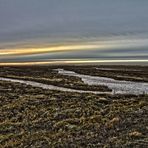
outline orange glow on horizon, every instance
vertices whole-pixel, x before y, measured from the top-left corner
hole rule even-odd
[[[5,55],[23,55],[38,54],[43,53],[54,52],[67,51],[76,50],[91,49],[105,48],[105,45],[99,45],[93,44],[95,45],[91,44],[93,45],[74,45],[56,46],[52,47],[40,48],[30,48],[14,49],[9,49],[1,50],[0,56]]]
[[[98,41],[78,43],[76,44],[73,43],[65,45],[49,45],[49,47],[43,47],[45,46],[38,48],[33,47],[27,48],[20,48],[16,47],[15,49],[5,48],[7,49],[1,49],[0,52],[0,56],[7,56],[24,55],[41,54],[45,53],[56,52],[62,52],[69,51],[82,50],[99,49],[103,50],[106,49],[113,49],[111,48],[117,49],[121,47],[124,48],[134,47],[138,47],[140,45],[145,45],[148,41],[148,39],[142,39],[144,40],[136,39],[138,40],[134,39],[136,40],[120,40],[104,41],[105,42]]]
[[[124,62],[122,63],[139,62],[148,62],[148,60],[144,60],[140,59],[142,60],[71,60],[67,61],[69,60],[65,61],[53,61],[37,62],[23,62],[19,63],[15,62],[9,63],[0,63],[0,66],[20,66],[35,65],[42,65],[59,64],[57,65],[62,64],[84,64],[99,63],[118,63],[122,62],[120,63]]]

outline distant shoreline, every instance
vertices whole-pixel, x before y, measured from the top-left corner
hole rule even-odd
[[[65,65],[89,65],[87,66],[92,65],[100,65],[98,66],[103,65],[124,65],[122,66],[127,65],[125,66],[129,65],[133,66],[131,65],[137,66],[135,65],[140,66],[148,66],[148,61],[143,61],[141,60],[137,61],[131,60],[127,61],[115,60],[113,62],[113,59],[110,63],[110,61],[51,61],[43,62],[45,61],[41,62],[11,62],[1,63],[0,61],[0,66],[43,66],[50,65],[48,66],[53,65],[60,65],[58,66]]]

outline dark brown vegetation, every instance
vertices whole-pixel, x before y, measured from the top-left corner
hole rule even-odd
[[[106,86],[101,85],[99,86],[94,85],[90,86],[84,83],[80,78],[72,76],[66,76],[59,74],[58,73],[58,72],[53,69],[56,67],[50,67],[44,66],[42,67],[23,67],[1,67],[0,70],[0,77],[15,78],[23,80],[27,80],[39,82],[46,84],[48,84],[62,87],[75,89],[82,90],[99,91],[111,91],[111,89],[110,89]]]
[[[148,147],[148,96],[146,95],[137,96],[131,95],[105,95],[85,94],[64,92],[56,91],[44,90],[40,88],[36,88],[22,84],[0,81],[0,147],[4,148],[7,147],[17,148],[28,147],[39,147],[43,148],[56,147],[102,147],[106,148],[109,147],[134,147],[144,148]],[[12,73],[7,69],[6,72],[14,76],[26,76],[13,68]],[[24,69],[25,73],[27,74],[27,69]],[[1,76],[5,73],[1,71]],[[40,75],[36,71],[36,76]],[[29,73],[32,70],[28,70]],[[65,80],[65,77],[61,78]],[[33,72],[35,69],[32,69]],[[31,74],[26,75],[30,76]]]
[[[118,65],[111,66],[113,65],[107,66],[108,65],[104,66],[65,66],[64,69],[71,70],[81,74],[85,74],[95,76],[108,77],[113,78],[117,80],[121,80],[134,81],[144,82],[148,82],[148,66],[116,66]]]

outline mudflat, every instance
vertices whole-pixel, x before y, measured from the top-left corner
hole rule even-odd
[[[101,84],[93,85],[86,84],[80,77],[68,75],[63,75],[54,69],[62,69],[80,74],[98,77],[104,77],[122,81],[127,81],[139,83],[148,83],[148,66],[102,66],[94,65],[88,66],[39,66],[17,67],[0,67],[0,77],[5,78],[36,82],[49,85],[76,90],[82,90],[85,92],[74,92],[58,90],[44,89],[41,87],[36,87],[28,84],[16,82],[0,80],[0,147],[122,147],[148,147],[148,96],[147,92],[143,92],[140,94],[132,94],[128,93],[124,94],[120,93],[115,93],[107,86]],[[102,94],[97,94],[85,91],[92,91],[105,92]]]

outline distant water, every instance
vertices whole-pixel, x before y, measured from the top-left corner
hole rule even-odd
[[[123,81],[115,80],[110,78],[94,76],[84,75],[76,73],[72,71],[68,71],[63,69],[54,69],[60,74],[71,76],[75,76],[81,78],[84,83],[90,85],[103,85],[108,86],[111,90],[112,88],[112,92],[106,92],[92,91],[88,91],[72,89],[68,88],[60,87],[52,85],[49,85],[32,81],[21,80],[17,79],[6,78],[0,77],[0,81],[7,81],[19,83],[33,86],[34,87],[38,87],[44,89],[55,90],[69,92],[87,93],[102,94],[137,94],[148,94],[148,83],[137,82]]]
[[[60,91],[71,92],[83,93],[87,93],[102,94],[111,94],[110,92],[106,92],[92,91],[86,91],[73,89],[61,87],[56,86],[52,85],[49,85],[45,84],[32,81],[21,80],[8,78],[4,78],[0,77],[0,81],[6,81],[11,82],[24,84],[29,85],[34,87],[38,87],[43,89],[54,90]]]
[[[61,74],[71,76],[75,76],[81,78],[84,83],[90,85],[103,85],[108,86],[111,90],[112,88],[113,93],[118,94],[118,93],[121,94],[148,94],[148,83],[138,82],[125,81],[121,81],[110,78],[96,76],[92,76],[80,74],[76,73],[72,71],[68,71],[63,69],[56,69],[60,75]]]

